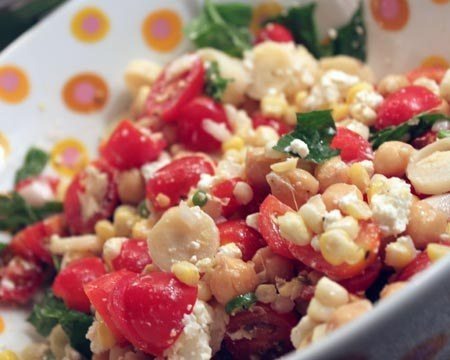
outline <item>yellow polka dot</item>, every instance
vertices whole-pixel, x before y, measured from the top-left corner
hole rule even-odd
[[[55,171],[56,171],[62,175],[72,176],[80,171],[88,164],[89,160],[87,149],[85,147],[80,141],[74,138],[68,138],[57,143],[51,151],[50,162]]]
[[[266,20],[279,14],[283,11],[283,7],[279,3],[275,1],[268,1],[261,4],[254,8],[252,16],[252,20],[250,28],[251,28],[252,32],[256,34],[261,28],[261,24]]]
[[[373,17],[380,27],[386,30],[391,31],[398,31],[404,28],[407,24],[409,20],[410,11],[408,1],[406,0],[371,0],[370,3],[371,12]]]
[[[5,350],[0,352],[0,360],[19,360],[19,358],[16,354],[15,352],[9,350]]]
[[[97,42],[101,40],[106,36],[109,31],[110,27],[109,19],[104,13],[103,11],[98,8],[94,7],[86,7],[75,14],[71,22],[71,30],[74,37],[79,40],[83,42],[92,43]]]
[[[421,66],[426,67],[443,67],[447,68],[450,66],[449,63],[444,57],[436,55],[426,57],[421,63]]]
[[[144,20],[142,24],[142,35],[147,45],[156,51],[165,52],[171,52],[181,41],[183,36],[182,31],[182,21],[179,15],[175,11],[168,9],[160,9],[149,14]]]
[[[105,105],[108,99],[109,93],[106,82],[98,75],[93,73],[81,73],[69,79],[64,86],[62,93],[63,99],[67,107],[73,111],[81,113],[89,113],[101,110]]]
[[[5,328],[5,325],[4,320],[2,316],[0,316],[0,334],[4,332]]]
[[[0,101],[12,104],[16,104],[21,102],[26,99],[29,94],[30,90],[30,86],[28,78],[26,74],[23,70],[18,67],[14,65],[5,65],[0,67]]]

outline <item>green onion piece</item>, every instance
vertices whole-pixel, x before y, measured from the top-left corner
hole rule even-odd
[[[234,315],[239,312],[242,311],[250,309],[250,307],[256,303],[257,301],[256,295],[253,293],[245,293],[247,294],[240,295],[231,300],[227,303],[225,307],[225,311],[229,314]]]
[[[206,192],[202,191],[203,190],[199,190],[195,192],[192,198],[192,203],[196,206],[202,207],[207,203],[208,199]]]
[[[440,130],[437,134],[437,138],[441,139],[445,138],[450,137],[450,130]]]
[[[137,208],[138,212],[140,216],[140,217],[144,218],[148,218],[148,217],[150,214],[150,212],[148,208],[147,207],[146,200],[144,200],[140,202]]]

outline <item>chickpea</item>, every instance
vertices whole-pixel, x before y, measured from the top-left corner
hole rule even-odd
[[[245,293],[254,291],[259,282],[254,268],[254,264],[250,262],[244,262],[243,260],[222,255],[217,257],[215,266],[213,270],[207,278],[211,292],[218,302],[224,305],[229,301],[237,296]]]
[[[319,187],[319,182],[308,172],[302,169],[297,168],[283,173],[277,174],[273,172],[269,173],[266,178],[271,189],[271,193],[281,201],[297,211],[301,206],[307,202],[310,197],[318,193]]]
[[[329,321],[327,326],[329,330],[333,330],[342,326],[350,322],[369,311],[372,309],[372,305],[370,301],[366,300],[358,300],[341,306],[334,311]]]
[[[340,157],[335,157],[318,166],[315,171],[315,176],[319,183],[320,192],[322,192],[328,187],[333,184],[340,183],[350,183],[349,172],[349,166],[340,159]]]
[[[266,179],[266,175],[271,172],[270,166],[275,163],[279,161],[279,159],[273,159],[266,156],[264,148],[248,149],[245,165],[246,178],[248,183],[258,188],[267,189],[268,185]]]
[[[377,89],[380,94],[384,96],[388,95],[410,84],[408,79],[403,75],[389,75],[385,77],[379,82]]]
[[[417,201],[412,204],[409,218],[409,222],[405,232],[413,239],[415,247],[419,249],[425,249],[428,243],[432,243],[440,241],[441,235],[446,232],[447,222],[447,215],[439,210],[435,209],[425,201]]]
[[[143,177],[138,169],[133,169],[121,172],[118,176],[117,182],[118,192],[119,197],[122,203],[136,205],[145,197],[145,183]]]
[[[338,183],[332,185],[328,187],[322,195],[322,199],[328,211],[334,210],[335,209],[339,209],[338,205],[339,201],[342,197],[351,193],[355,193],[359,200],[363,200],[363,196],[361,192],[355,185],[351,185],[343,183]]]
[[[379,173],[388,177],[404,177],[410,157],[415,150],[411,145],[398,141],[389,141],[382,144],[375,153],[374,162],[374,168],[376,173]]]
[[[254,263],[256,272],[260,283],[274,283],[276,278],[291,279],[294,275],[294,266],[292,261],[276,254],[271,251],[269,247],[265,247],[258,250],[253,257],[252,260]]]
[[[404,288],[407,284],[407,282],[401,281],[397,281],[399,282],[394,282],[386,285],[382,290],[380,294],[381,299],[384,299],[390,296],[396,292]]]

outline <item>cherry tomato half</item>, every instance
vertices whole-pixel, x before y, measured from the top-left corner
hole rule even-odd
[[[211,189],[211,194],[217,198],[221,199],[222,203],[222,215],[225,217],[229,217],[236,213],[243,205],[238,202],[234,194],[234,189],[237,183],[242,180],[239,178],[234,178],[225,180],[213,185]]]
[[[159,117],[168,122],[174,121],[178,118],[179,112],[185,104],[202,92],[204,85],[204,66],[202,60],[196,55],[187,55],[168,64],[153,85],[146,103],[146,115],[150,117],[154,116]],[[186,61],[186,56],[194,56],[196,57],[190,67],[180,72],[174,70],[174,67],[183,66],[179,61]],[[179,65],[176,64],[177,60]]]
[[[189,149],[199,151],[211,152],[219,150],[222,142],[206,130],[206,122],[209,121],[224,127],[226,129],[230,129],[226,114],[221,104],[215,102],[210,98],[203,96],[194,99],[183,107],[179,112],[178,125],[178,135],[179,141]]]
[[[72,262],[57,275],[52,286],[52,289],[55,295],[62,298],[67,307],[81,312],[90,313],[90,302],[84,291],[84,285],[106,273],[104,265],[101,259],[97,257],[90,257],[76,260]]]
[[[375,281],[380,273],[382,267],[382,263],[378,258],[374,263],[365,268],[362,273],[352,278],[347,279],[340,282],[340,284],[346,288],[349,292],[355,294],[363,292],[369,288]]]
[[[412,85],[414,86],[407,86],[389,95],[383,102],[378,109],[378,115],[375,126],[379,130],[389,126],[395,126],[407,121],[416,115],[432,109],[438,106],[441,102],[438,96],[437,96],[425,87]]]
[[[369,142],[360,135],[355,132],[350,130],[346,128],[339,127],[336,134],[333,139],[330,146],[331,148],[340,150],[340,155],[342,160],[347,163],[373,159],[373,153],[372,148]]]
[[[134,124],[129,120],[124,120],[117,126],[106,142],[101,145],[100,152],[103,158],[112,166],[120,170],[127,170],[136,167],[140,167],[146,163],[156,160],[159,156],[166,145],[166,143],[161,133],[151,133],[151,131],[145,128],[139,127]]]
[[[221,246],[230,243],[235,243],[242,252],[244,262],[252,259],[257,250],[265,246],[266,244],[257,231],[247,226],[245,220],[229,220],[218,225]]]
[[[277,119],[265,116],[260,113],[255,113],[252,117],[252,122],[255,129],[259,127],[260,126],[267,126],[271,127],[277,131],[277,132],[280,136],[285,134],[291,131],[293,128]]]
[[[126,269],[137,273],[141,273],[145,266],[152,263],[152,260],[150,256],[146,240],[138,239],[128,239],[122,244],[120,252],[111,262],[114,270]]]
[[[181,199],[186,198],[191,188],[197,184],[200,179],[201,174],[214,174],[214,169],[212,163],[202,156],[193,155],[176,159],[160,169],[148,180],[146,187],[147,198],[153,205],[155,209],[160,210],[178,204]],[[167,196],[170,200],[170,204],[163,206],[158,200],[159,193]]]
[[[197,287],[191,287],[182,283],[169,273],[153,272],[143,275],[128,275],[119,280],[108,298],[108,309],[114,323],[121,331],[127,340],[139,349],[147,353],[157,356],[174,343],[183,329],[183,316],[191,313],[197,297]]]
[[[255,42],[257,44],[266,41],[272,41],[281,43],[290,42],[294,42],[294,38],[291,32],[285,26],[275,23],[269,23],[263,27],[257,35]]]
[[[430,260],[426,251],[423,251],[410,263],[395,277],[395,281],[406,281],[411,279],[415,275],[427,269],[431,264],[431,260]]]
[[[419,78],[423,77],[428,78],[434,80],[439,84],[442,80],[448,68],[447,67],[436,65],[438,66],[424,67],[419,67],[411,71],[406,75],[409,81],[412,83]]]

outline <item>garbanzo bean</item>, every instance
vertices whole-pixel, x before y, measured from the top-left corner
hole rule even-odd
[[[394,176],[399,177],[404,177],[410,157],[415,150],[412,146],[406,143],[398,141],[389,141],[382,144],[375,153],[374,164],[375,172],[390,177]]]
[[[121,172],[118,176],[117,180],[118,194],[121,202],[126,204],[137,205],[145,196],[145,183],[143,177],[138,169],[133,169]]]
[[[319,165],[315,170],[315,176],[319,183],[319,188],[321,192],[322,192],[332,184],[341,183],[350,183],[349,174],[349,166],[340,159],[340,157],[335,157]]]
[[[272,252],[269,247],[265,247],[258,250],[253,257],[252,260],[255,266],[255,270],[257,274],[260,283],[274,283],[276,278],[289,279],[294,276],[294,266],[291,260],[287,259]]]
[[[377,88],[378,92],[384,96],[388,95],[410,84],[408,79],[403,75],[387,75],[380,81]]]
[[[339,208],[338,204],[340,199],[346,195],[354,192],[359,200],[364,200],[361,192],[355,185],[351,185],[343,183],[338,183],[330,186],[326,189],[322,195],[322,199],[328,211],[334,210]]]
[[[258,188],[266,188],[268,187],[266,179],[266,175],[271,172],[270,166],[275,163],[280,161],[277,159],[270,158],[265,155],[265,149],[263,148],[248,149],[245,165],[245,171],[247,180],[250,185],[253,185]]]

